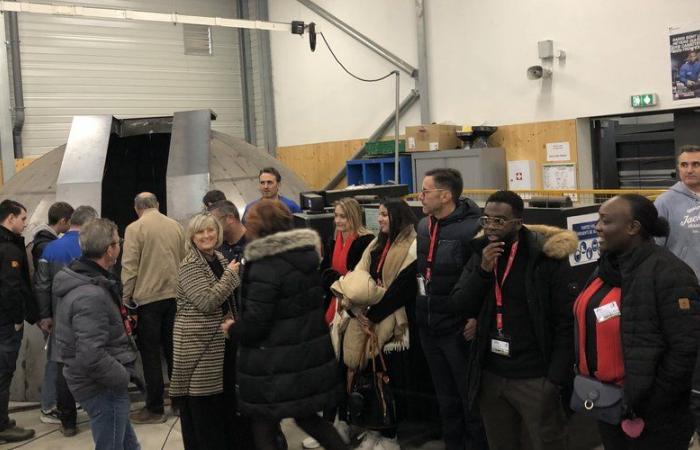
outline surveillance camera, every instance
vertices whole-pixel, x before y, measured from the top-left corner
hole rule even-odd
[[[546,69],[541,66],[537,65],[535,66],[530,66],[527,70],[527,78],[531,80],[535,80],[543,78],[547,78],[551,77],[552,73],[551,69]]]

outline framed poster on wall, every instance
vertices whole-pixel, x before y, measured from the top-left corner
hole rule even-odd
[[[671,75],[673,99],[674,101],[697,98],[700,98],[700,23],[696,26],[682,27],[669,27]]]

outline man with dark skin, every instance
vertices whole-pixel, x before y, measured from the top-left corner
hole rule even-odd
[[[473,254],[451,294],[450,303],[454,313],[477,319],[475,340],[470,349],[471,362],[467,379],[469,407],[478,406],[481,412],[490,449],[515,450],[522,448],[523,431],[527,430],[531,448],[538,450],[562,450],[566,448],[566,422],[560,396],[571,383],[573,358],[573,319],[571,306],[577,290],[568,262],[568,255],[576,249],[578,239],[571,231],[540,225],[524,226],[522,218],[524,206],[522,198],[512,191],[499,191],[489,197],[479,221],[485,233],[472,241]],[[473,331],[473,321],[466,327]]]

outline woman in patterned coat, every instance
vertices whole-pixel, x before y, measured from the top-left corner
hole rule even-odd
[[[196,215],[189,223],[186,235],[188,252],[180,266],[178,277],[177,310],[173,336],[174,353],[173,358],[173,373],[169,391],[174,403],[179,406],[183,439],[186,450],[206,449],[211,450],[227,449],[234,436],[228,436],[223,382],[225,339],[220,327],[225,317],[233,311],[233,290],[240,285],[238,261],[228,262],[216,249],[222,244],[222,227],[213,215],[205,213]]]

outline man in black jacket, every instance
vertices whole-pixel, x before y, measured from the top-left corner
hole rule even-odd
[[[48,213],[48,223],[41,225],[34,230],[32,241],[27,244],[28,260],[30,268],[30,278],[33,280],[36,271],[39,266],[39,261],[44,250],[49,243],[57,239],[59,235],[68,231],[70,227],[70,218],[74,211],[73,207],[65,202],[55,202],[50,207]],[[41,421],[45,423],[59,423],[58,414],[56,407],[56,386],[57,367],[55,362],[50,360],[47,354],[41,393]],[[41,305],[38,305],[40,317],[39,326],[43,331],[45,339],[49,338],[52,324],[51,318],[41,317]]]
[[[467,345],[462,333],[466,323],[466,316],[453,314],[449,307],[449,296],[472,252],[470,243],[479,228],[478,221],[480,214],[478,206],[469,199],[460,200],[463,184],[461,175],[457,170],[449,168],[438,168],[427,172],[423,180],[420,198],[426,217],[419,222],[417,236],[417,259],[419,278],[419,290],[416,303],[416,314],[421,342],[431,373],[440,408],[444,440],[447,450],[488,449],[481,419],[469,411],[466,386],[467,368]]]
[[[48,213],[48,223],[38,226],[33,232],[32,241],[27,244],[28,255],[31,259],[30,270],[30,275],[32,275],[38,266],[38,262],[46,246],[70,228],[70,218],[74,211],[73,207],[69,204],[65,202],[55,202],[50,207]]]
[[[577,239],[574,233],[553,227],[533,226],[527,228],[522,225],[523,200],[512,191],[500,191],[490,196],[481,219],[485,235],[473,241],[474,253],[451,295],[451,305],[455,313],[478,318],[476,338],[472,345],[469,372],[469,403],[478,402],[491,449],[516,450],[522,448],[523,425],[535,450],[564,450],[566,446],[566,423],[560,395],[573,379],[573,319],[572,306],[577,290],[567,258],[577,247]]]
[[[13,442],[29,439],[34,436],[34,430],[18,427],[8,416],[10,384],[15,370],[23,333],[23,324],[26,319],[30,324],[36,321],[37,312],[30,285],[26,251],[22,234],[26,226],[27,214],[26,208],[17,202],[10,200],[5,200],[0,203],[0,440]]]

